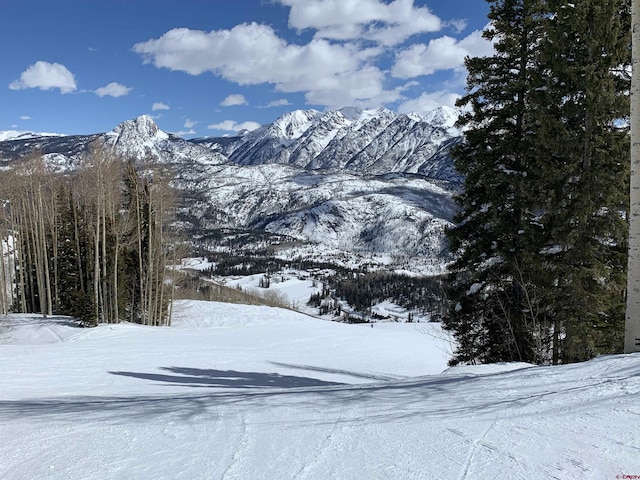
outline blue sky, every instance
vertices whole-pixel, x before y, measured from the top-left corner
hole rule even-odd
[[[153,116],[161,129],[187,138],[230,134],[242,128],[252,129],[294,109],[328,109],[351,105],[367,108],[382,106],[401,112],[425,112],[442,104],[451,105],[464,90],[463,57],[490,54],[491,46],[479,36],[487,21],[488,4],[482,0],[0,0],[0,130],[85,134],[109,131],[120,122],[146,113]]]

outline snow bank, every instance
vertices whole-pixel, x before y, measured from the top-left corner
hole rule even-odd
[[[480,375],[493,374],[533,367],[536,365],[522,362],[516,362],[504,363],[500,363],[477,365],[460,365],[446,369],[440,374],[445,375]]]
[[[0,346],[0,438],[11,440],[0,442],[0,476],[3,480],[42,479],[183,479],[250,480],[470,479],[606,479],[640,474],[640,403],[640,354],[601,357],[590,362],[553,367],[533,367],[522,364],[453,368],[438,376],[446,368],[447,342],[436,324],[406,324],[346,325],[317,320],[284,310],[183,301],[176,308],[175,328],[152,328],[124,324],[77,330],[54,319],[45,323],[28,316],[11,319],[0,335],[6,343]],[[61,337],[56,343],[42,343],[53,331]],[[20,344],[31,332],[31,345]]]
[[[175,301],[172,322],[172,327],[189,329],[200,328],[233,327],[266,324],[288,324],[298,322],[310,321],[311,319],[305,315],[294,311],[266,306],[258,306],[240,305],[216,302],[183,300]]]
[[[69,318],[56,316],[45,319],[40,315],[26,315],[14,315],[0,316],[0,344],[33,345],[49,344],[63,342],[72,339],[85,333],[86,329],[81,328],[78,323]]]

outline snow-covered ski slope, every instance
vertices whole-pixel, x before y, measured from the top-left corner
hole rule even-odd
[[[197,302],[178,302],[173,327],[155,328],[124,324],[77,330],[65,318],[9,317],[0,320],[0,479],[213,479],[272,480],[295,479],[527,479],[612,479],[640,474],[640,355],[602,357],[588,363],[555,367],[500,365],[446,369],[448,342],[436,324],[343,325],[315,319],[286,310]]]

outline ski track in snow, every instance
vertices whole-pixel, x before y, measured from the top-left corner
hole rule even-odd
[[[260,307],[233,306],[203,302],[185,302],[176,314],[174,328],[150,328],[133,325],[108,325],[77,331],[60,318],[10,317],[0,320],[0,342],[0,437],[11,441],[0,442],[0,478],[4,480],[119,479],[316,480],[335,479],[470,480],[475,479],[560,480],[612,478],[640,474],[640,355],[607,356],[582,364],[553,367],[498,365],[446,369],[445,341],[407,324],[378,324],[374,329],[315,320],[289,311]]]

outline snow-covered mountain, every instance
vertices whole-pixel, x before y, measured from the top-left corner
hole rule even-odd
[[[446,255],[443,232],[454,211],[451,195],[459,178],[453,168],[447,150],[460,139],[448,127],[451,119],[446,115],[432,115],[430,123],[418,116],[400,115],[386,109],[366,110],[345,108],[324,113],[313,110],[297,111],[284,115],[273,123],[239,137],[186,140],[160,130],[150,116],[142,116],[122,123],[105,134],[58,137],[44,136],[0,142],[0,166],[10,166],[15,159],[33,151],[42,152],[51,167],[60,170],[74,167],[93,142],[101,142],[120,156],[140,162],[156,162],[172,166],[174,173],[174,185],[182,192],[180,218],[191,232],[205,234],[208,229],[222,227],[259,229],[351,252],[371,252],[393,255],[420,255],[430,264],[442,264]]]
[[[455,108],[445,106],[441,106],[429,112],[422,117],[425,122],[447,129],[454,128],[460,114],[460,110]]]
[[[460,132],[452,127],[457,117],[457,111],[443,106],[424,116],[398,114],[386,109],[365,110],[349,107],[323,113],[313,110],[291,112],[282,116],[272,123],[247,134],[230,139],[207,139],[207,145],[224,153],[230,160],[241,165],[252,165],[270,163],[293,165],[307,169],[345,170],[371,174],[382,174],[397,172],[438,174],[437,178],[458,181],[460,177],[451,169],[433,168],[434,162],[451,162],[443,158],[442,149],[448,151],[452,142],[460,139]]]
[[[361,176],[348,172],[326,172],[308,171],[295,167],[269,164],[252,166],[224,165],[209,168],[208,203],[218,207],[214,223],[263,230],[307,240],[340,250],[398,254],[414,253],[441,262],[446,254],[442,233],[453,213],[450,190],[447,185],[430,182],[418,175]]]
[[[15,140],[21,140],[34,138],[38,137],[49,136],[63,136],[59,134],[42,132],[38,133],[27,131],[5,130],[7,131],[0,131],[0,141]]]

